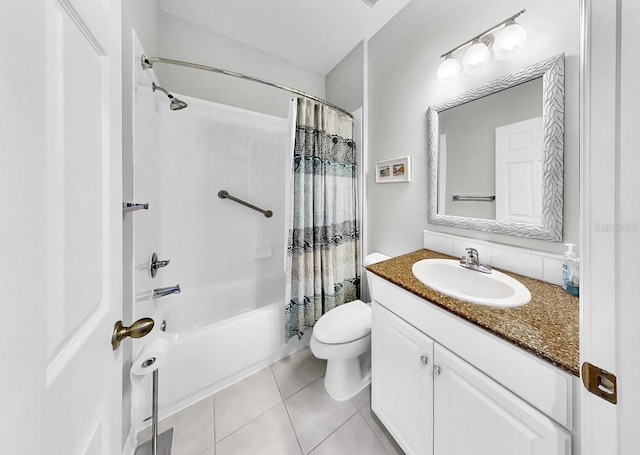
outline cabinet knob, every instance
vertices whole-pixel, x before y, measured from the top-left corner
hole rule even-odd
[[[436,375],[440,375],[441,371],[439,366],[434,366],[433,369],[433,373]]]
[[[428,363],[428,357],[423,355],[423,356],[420,357],[420,361],[422,365],[427,365]]]

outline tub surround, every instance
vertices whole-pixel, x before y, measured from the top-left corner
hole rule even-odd
[[[161,416],[167,415],[256,371],[308,344],[308,337],[285,344],[283,328],[284,287],[283,256],[271,253],[284,249],[284,165],[290,130],[288,120],[173,93],[190,105],[179,112],[168,109],[166,98],[151,91],[152,73],[136,69],[135,125],[135,200],[148,202],[151,209],[135,222],[133,287],[136,295],[133,319],[150,316],[156,321],[155,336],[170,339],[170,346],[166,361],[160,370],[159,403]],[[132,383],[132,422],[134,431],[145,426],[151,404],[151,380],[133,378]],[[243,206],[218,197],[219,190],[226,190],[244,200],[273,210],[274,216],[268,219]],[[153,251],[172,262],[152,278],[149,272],[149,259]],[[173,285],[179,283],[183,293],[155,300],[151,290]],[[153,338],[148,337],[133,342],[133,358]],[[164,320],[166,332],[159,331]],[[135,55],[144,53],[140,46]]]
[[[532,353],[538,357],[576,376],[579,376],[579,299],[565,293],[561,287],[543,281],[500,270],[521,282],[530,290],[532,298],[528,304],[515,308],[495,308],[463,302],[435,291],[419,282],[411,272],[412,265],[419,260],[432,258],[455,259],[450,256],[424,249],[422,249],[369,266],[369,271],[438,306]]]

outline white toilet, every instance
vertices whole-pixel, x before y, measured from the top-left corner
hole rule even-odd
[[[327,366],[324,382],[325,388],[329,395],[336,400],[343,401],[351,398],[368,385],[371,379],[370,357],[371,333],[371,307],[359,299],[339,306],[324,314],[314,326],[310,343],[310,348],[315,357],[327,360]],[[373,253],[364,258],[363,265],[366,266],[391,258],[380,253]]]

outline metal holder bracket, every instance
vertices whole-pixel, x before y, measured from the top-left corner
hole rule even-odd
[[[153,63],[144,55],[142,55],[140,59],[141,61],[141,65],[143,69],[152,69],[153,67]]]
[[[134,455],[171,455],[172,451],[173,432],[173,428],[170,429],[158,435],[158,368],[152,372],[152,435],[151,439],[140,446],[137,447]]]
[[[147,203],[139,203],[127,202],[123,202],[123,213],[126,213],[141,210],[148,210],[149,208],[149,204]]]

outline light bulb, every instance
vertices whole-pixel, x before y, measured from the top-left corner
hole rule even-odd
[[[463,65],[464,71],[468,74],[476,74],[484,70],[490,58],[490,52],[487,46],[481,42],[475,42],[466,52],[463,58]]]
[[[447,86],[455,83],[461,71],[461,65],[454,57],[448,56],[441,64],[438,69],[437,73],[440,84]]]
[[[519,24],[512,22],[497,34],[493,49],[494,47],[494,55],[497,60],[507,60],[517,53],[523,46],[526,40],[526,30]]]

